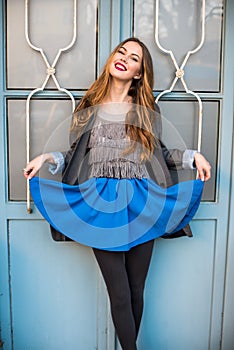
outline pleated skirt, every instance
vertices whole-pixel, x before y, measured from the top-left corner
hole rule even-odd
[[[35,177],[30,180],[30,191],[35,204],[42,215],[55,229],[71,239],[82,244],[100,249],[114,251],[126,251],[137,245],[162,236],[169,236],[186,226],[194,216],[199,206],[202,195],[204,184],[201,180],[189,180],[163,189],[152,180],[145,178],[141,179],[91,178],[82,184],[73,186],[56,181]]]

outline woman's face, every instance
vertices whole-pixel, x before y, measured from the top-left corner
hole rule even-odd
[[[112,60],[110,64],[110,68],[109,70],[112,77],[124,81],[132,81],[132,79],[138,79],[141,77],[141,73],[142,57],[143,55],[141,46],[136,42],[130,41],[122,45],[114,55]]]

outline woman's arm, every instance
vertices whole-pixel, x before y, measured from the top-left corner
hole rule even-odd
[[[55,162],[52,153],[46,153],[38,156],[29,162],[26,166],[24,170],[24,175],[26,179],[30,179],[35,176],[38,171],[40,170],[44,163],[48,163],[55,164]]]
[[[185,169],[192,169],[196,168],[198,172],[198,176],[202,181],[206,181],[210,179],[211,175],[211,167],[209,163],[204,156],[200,153],[194,150],[187,150],[183,151],[176,149],[169,150],[164,146],[163,145],[162,149],[164,157],[165,160],[169,169],[174,169],[178,168]]]
[[[74,150],[79,139],[77,139],[77,131],[74,131],[70,133],[70,145],[71,145],[69,150],[64,152],[54,152],[42,154],[38,156],[29,162],[26,166],[24,170],[24,175],[27,179],[31,179],[40,170],[44,163],[49,163],[49,171],[54,175],[63,172],[72,157]]]
[[[62,173],[64,169],[69,162],[71,158],[75,148],[78,141],[78,138],[71,146],[69,150],[66,152],[54,152],[42,154],[38,156],[29,162],[26,166],[24,170],[24,176],[28,179],[30,179],[36,175],[36,174],[41,168],[45,163],[49,163],[49,171],[54,175],[60,173]]]
[[[165,161],[169,169],[177,168],[186,169],[194,169],[194,165],[197,169],[199,178],[203,181],[209,180],[211,176],[211,167],[209,163],[202,154],[194,150],[187,150],[183,151],[178,149],[167,149],[161,141],[162,127],[162,122],[161,117],[160,110],[158,105],[156,105],[156,112],[157,114],[155,123],[153,123],[153,130],[155,135],[159,140]]]

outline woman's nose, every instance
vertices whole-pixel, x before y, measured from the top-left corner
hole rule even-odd
[[[127,56],[123,56],[122,58],[121,56],[121,60],[122,60],[127,63],[128,59],[128,57]]]

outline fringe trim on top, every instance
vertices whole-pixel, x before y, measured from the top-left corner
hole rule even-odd
[[[149,177],[148,173],[144,164],[138,164],[128,161],[124,161],[118,160],[120,161],[112,161],[100,162],[91,164],[90,172],[90,176],[88,177],[95,177],[100,178],[98,177],[119,178],[117,179],[126,178],[136,178],[140,179]]]
[[[140,155],[141,157],[141,150],[137,147],[134,152],[127,154],[123,154],[124,149],[120,146],[119,148],[114,148],[105,146],[101,146],[99,147],[95,147],[91,149],[90,148],[89,157],[89,164],[100,162],[113,161],[117,161],[115,160],[122,161],[129,161],[141,164]]]
[[[133,153],[123,154],[124,151],[130,147],[132,141],[127,137],[124,123],[108,123],[99,118],[97,118],[94,126],[91,132],[89,143],[90,152],[89,153],[89,158],[90,172],[89,177],[93,177],[126,178],[136,178],[141,179],[144,177],[148,178],[149,176],[145,164],[141,161],[142,145],[138,143]]]

